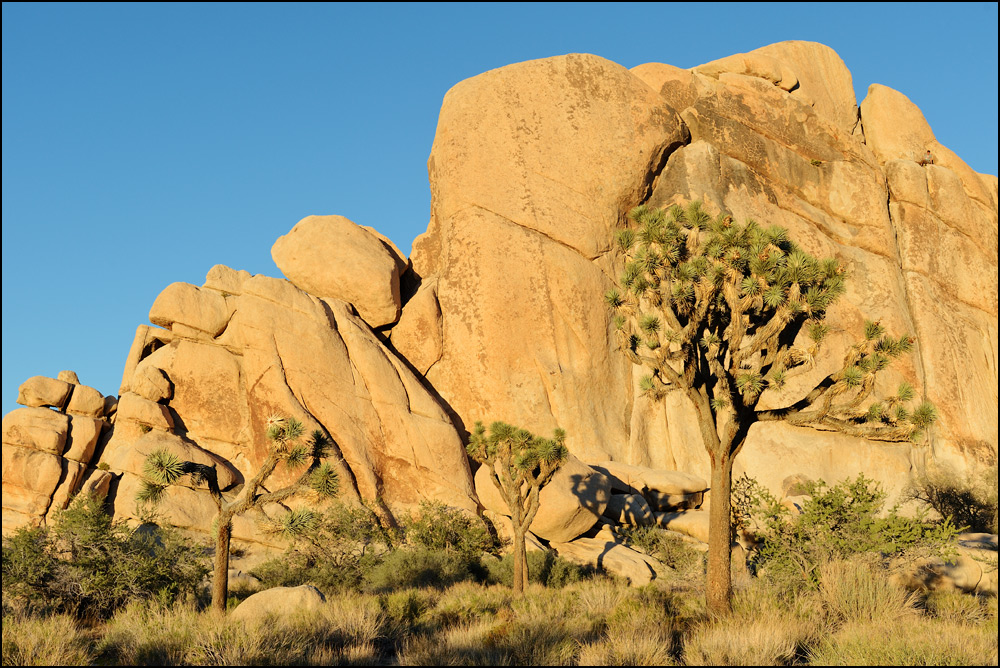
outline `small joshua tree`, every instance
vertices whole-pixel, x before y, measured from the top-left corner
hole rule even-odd
[[[914,439],[936,419],[935,407],[925,401],[912,410],[905,406],[916,394],[905,382],[894,396],[882,401],[872,399],[876,378],[894,359],[911,350],[915,340],[908,335],[892,338],[877,321],[865,323],[864,340],[848,348],[841,368],[820,381],[800,400],[776,411],[757,409],[762,393],[769,388],[780,390],[794,373],[809,368],[829,328],[824,322],[827,310],[845,290],[846,271],[835,258],[817,259],[798,248],[779,225],[763,228],[753,221],[737,225],[729,215],[709,216],[696,201],[684,208],[675,205],[663,210],[641,206],[630,211],[628,225],[614,234],[622,269],[620,284],[606,293],[622,350],[631,362],[650,369],[639,385],[646,395],[658,400],[666,391],[681,390],[691,400],[711,465],[710,533],[706,599],[714,613],[729,612],[731,593],[730,553],[732,465],[754,423],[774,420],[876,440],[899,441]],[[795,342],[803,330],[811,341],[804,346]]]
[[[248,481],[234,498],[227,499],[219,488],[216,467],[181,460],[175,455],[163,449],[152,451],[144,463],[145,480],[136,497],[138,502],[156,505],[161,499],[165,489],[185,475],[206,484],[218,509],[213,527],[216,537],[212,601],[213,608],[221,613],[225,612],[228,595],[229,550],[233,517],[255,510],[263,515],[265,505],[284,501],[303,490],[310,489],[320,496],[330,498],[337,495],[339,488],[339,476],[329,463],[321,462],[329,445],[329,438],[319,430],[313,432],[308,443],[301,443],[304,427],[298,419],[273,416],[268,419],[266,434],[269,444],[268,456],[252,479]],[[275,521],[276,528],[283,533],[294,535],[304,533],[316,524],[316,516],[310,510],[292,510]],[[263,486],[282,461],[289,469],[306,468],[295,483],[272,492]]]
[[[514,556],[513,585],[515,593],[522,594],[528,582],[525,535],[538,510],[540,489],[547,484],[569,454],[564,445],[565,433],[560,429],[556,430],[552,439],[537,437],[527,431],[502,422],[491,423],[489,437],[481,422],[477,422],[467,447],[470,456],[487,467],[490,477],[510,510],[514,536],[513,552]]]

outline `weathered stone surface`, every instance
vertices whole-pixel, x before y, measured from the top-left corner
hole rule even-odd
[[[279,621],[318,609],[326,600],[324,595],[317,589],[310,585],[303,585],[296,587],[276,587],[265,590],[252,595],[243,601],[230,615],[230,619],[244,621],[263,618],[270,616]]]
[[[104,415],[104,396],[97,390],[89,386],[78,384],[74,384],[66,409],[67,413],[88,417],[98,418]]]
[[[655,522],[652,510],[643,496],[638,494],[612,494],[604,511],[604,516],[620,524],[632,526],[652,526]]]
[[[299,288],[318,297],[336,299],[351,303],[366,322],[374,328],[394,323],[399,317],[401,306],[399,287],[402,259],[383,239],[342,216],[309,216],[298,222],[287,235],[280,237],[271,248],[272,257],[287,279]]]
[[[49,508],[49,512],[66,509],[79,487],[87,465],[63,458],[60,462],[61,472],[60,480],[52,495],[52,500]]]
[[[618,542],[603,540],[599,538],[578,538],[570,542],[554,542],[549,545],[561,557],[582,565],[590,565],[611,573],[627,578],[632,586],[643,586],[655,579],[661,566],[653,559]]]
[[[651,489],[647,489],[643,494],[651,509],[655,511],[669,511],[693,509],[699,508],[702,504],[704,500],[705,492],[699,492],[680,494],[666,493]]]
[[[51,496],[59,484],[62,474],[61,458],[49,452],[44,452],[4,442],[2,446],[2,462],[3,508],[8,508],[29,515],[41,516],[45,514],[51,501]]]
[[[143,468],[148,455],[157,450],[163,450],[174,455],[181,461],[187,461],[215,468],[220,489],[225,490],[242,480],[224,459],[199,447],[194,443],[177,435],[155,430],[143,435],[129,449],[121,448],[108,455],[106,461],[114,472],[128,472],[140,477],[144,476]],[[183,476],[177,484],[206,489],[205,483],[196,484],[187,476]]]
[[[75,415],[70,417],[67,447],[62,456],[66,459],[81,463],[85,465],[89,463],[106,424],[105,420],[79,415]]]
[[[705,510],[687,510],[685,511],[654,513],[656,520],[656,526],[678,532],[697,539],[708,544],[709,511]]]
[[[120,395],[117,408],[117,424],[124,420],[130,420],[140,425],[144,425],[152,429],[167,431],[173,427],[173,419],[167,407],[151,401],[131,392],[127,392]]]
[[[139,361],[147,357],[153,352],[173,340],[174,336],[171,331],[147,325],[138,325],[128,356],[127,356],[121,384],[119,394],[131,391],[130,384]]]
[[[468,463],[460,437],[439,403],[424,388],[410,369],[379,341],[373,330],[342,301],[321,299],[300,290],[287,281],[261,276],[241,277],[237,293],[228,293],[235,312],[224,334],[213,341],[174,337],[163,342],[154,332],[139,328],[133,350],[140,349],[124,385],[139,388],[142,375],[160,371],[173,383],[172,395],[156,405],[131,392],[122,395],[114,433],[102,456],[117,470],[126,472],[117,490],[116,517],[138,517],[133,501],[141,470],[142,439],[174,437],[155,431],[145,435],[123,425],[134,424],[132,402],[164,410],[174,418],[173,432],[233,467],[235,475],[250,479],[267,456],[266,421],[273,413],[302,420],[307,435],[317,429],[330,436],[334,444],[330,460],[340,471],[342,494],[348,499],[379,499],[385,513],[414,508],[423,500],[437,500],[473,511],[476,505]],[[216,512],[205,491],[170,490],[158,509],[172,523],[205,532]],[[274,537],[263,534],[250,517],[234,522],[234,537],[275,545]],[[272,490],[295,481],[301,473],[280,466],[266,484]],[[236,273],[216,266],[211,272],[221,284],[233,278]]]
[[[109,471],[93,468],[89,468],[84,473],[80,481],[79,494],[89,494],[101,498],[106,497],[109,491],[113,476]]]
[[[508,548],[512,548],[514,536],[513,525],[509,516],[486,509],[483,514],[493,525],[497,529],[498,537],[506,544]],[[535,535],[528,531],[525,535],[525,545],[526,551],[546,551],[548,550],[538,539]]]
[[[71,384],[79,384],[79,380],[78,376],[75,371],[69,370],[63,370],[57,375],[57,379]]]
[[[997,540],[995,534],[963,534],[959,536],[958,554],[947,558],[937,557],[924,558],[911,563],[900,565],[892,577],[894,582],[913,590],[952,591],[990,596],[997,596]],[[977,539],[984,536],[987,540]]]
[[[138,366],[130,384],[131,391],[152,402],[159,402],[172,397],[173,385],[162,370],[151,364],[144,363]]]
[[[436,291],[436,281],[430,281],[421,285],[417,292],[407,303],[398,322],[392,329],[391,338],[393,344],[418,373],[425,375],[432,366],[441,358],[443,351],[442,328],[442,314]]]
[[[67,382],[42,376],[34,376],[25,381],[19,388],[17,403],[30,407],[53,407],[59,410],[64,408],[69,397],[72,386]]]
[[[176,282],[165,288],[155,300],[149,314],[150,323],[169,329],[176,329],[175,325],[182,325],[195,331],[186,333],[197,336],[200,332],[213,339],[224,331],[232,313],[224,296],[212,290],[204,290],[188,283]]]
[[[2,442],[49,453],[57,456],[62,455],[65,448],[69,427],[69,416],[45,408],[35,407],[15,409],[2,418]]]
[[[567,542],[583,534],[596,523],[607,505],[610,497],[610,489],[607,477],[570,455],[539,494],[539,509],[529,529],[540,538],[551,541]],[[483,507],[510,518],[510,511],[484,467],[480,467],[475,476],[476,490]]]
[[[589,295],[601,295],[611,284],[592,260],[608,249],[611,225],[639,200],[666,152],[686,140],[683,125],[657,94],[622,67],[594,56],[576,54],[504,67],[458,83],[445,97],[429,164],[432,192],[432,220],[427,233],[415,240],[412,258],[415,273],[425,279],[437,278],[437,298],[443,315],[441,359],[427,372],[427,379],[466,424],[496,416],[538,433],[548,433],[559,424],[572,425],[567,441],[575,454],[589,460],[607,459],[607,444],[626,440],[627,426],[622,410],[604,410],[610,395],[627,383],[627,369],[609,343],[606,307]],[[394,330],[392,343],[404,356],[424,345]]]
[[[612,479],[616,488],[633,489],[638,493],[644,494],[648,491],[653,491],[668,495],[686,495],[702,492],[709,487],[703,478],[680,471],[671,471],[640,466],[636,466],[620,462],[605,461],[594,465],[595,469],[604,473]]]
[[[212,267],[207,274],[203,287],[222,292],[223,296],[230,295],[238,295],[242,293],[242,284],[251,277],[250,273],[244,270],[238,271],[224,265],[219,264]]]

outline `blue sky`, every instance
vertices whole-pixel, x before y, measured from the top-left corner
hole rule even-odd
[[[307,214],[340,214],[384,232],[405,251],[428,224],[430,199],[426,167],[442,98],[452,84],[513,62],[577,52],[594,53],[629,67],[651,61],[687,67],[787,39],[818,41],[835,48],[852,72],[859,103],[872,82],[901,90],[921,108],[939,139],[979,171],[997,174],[997,4],[818,4],[378,4],[163,4],[2,4],[2,411],[14,409],[18,385],[28,377],[75,369],[83,382],[115,395],[136,325],[145,323],[155,295],[174,280],[200,284],[214,263],[280,277],[270,257],[271,243]]]

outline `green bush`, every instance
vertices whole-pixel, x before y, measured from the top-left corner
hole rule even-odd
[[[529,582],[534,582],[552,588],[561,588],[569,584],[591,577],[595,574],[594,569],[583,567],[559,557],[553,551],[532,551],[526,553],[529,576]],[[487,574],[487,581],[492,584],[501,584],[509,586],[513,578],[513,555],[509,554],[498,560],[489,560],[486,564]]]
[[[480,581],[484,579],[486,574],[478,559],[471,560],[455,552],[422,548],[396,550],[386,555],[382,560],[364,575],[363,589],[373,592],[386,592],[409,588],[420,588],[431,587],[442,589],[456,583],[471,580]]]
[[[628,526],[619,528],[619,531],[628,542],[634,545],[663,564],[682,574],[704,574],[705,554],[694,548],[687,542],[677,536],[657,527],[642,527]]]
[[[413,545],[432,550],[453,551],[469,559],[479,558],[484,552],[495,553],[500,547],[487,530],[482,520],[446,506],[442,503],[425,501],[420,504],[418,513],[404,524],[406,540]]]
[[[328,593],[361,587],[366,573],[379,564],[383,558],[393,547],[393,537],[382,528],[373,512],[366,507],[339,503],[332,506],[320,516],[314,528],[297,536],[294,542],[282,556],[262,563],[250,572],[260,579],[265,587],[311,584]]]
[[[87,615],[106,616],[134,599],[153,599],[168,604],[184,593],[193,593],[208,570],[203,549],[182,538],[178,532],[153,526],[131,531],[123,522],[115,522],[104,510],[100,499],[90,496],[81,496],[74,500],[67,510],[56,513],[51,527],[21,528],[4,541],[2,551],[3,588],[5,596],[24,599],[38,607]]]
[[[882,511],[886,496],[873,481],[860,474],[856,480],[845,480],[831,487],[821,480],[803,484],[809,497],[803,504],[801,514],[794,517],[765,490],[759,490],[757,505],[754,510],[754,522],[760,529],[758,537],[762,542],[758,549],[755,565],[770,577],[786,581],[788,585],[807,584],[815,588],[819,583],[819,567],[828,562],[849,559],[856,555],[869,553],[886,558],[917,550],[944,553],[957,532],[949,521],[934,524],[923,517],[904,517],[898,513],[898,507]]]

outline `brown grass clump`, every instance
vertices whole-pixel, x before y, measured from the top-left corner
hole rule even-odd
[[[998,648],[996,631],[985,627],[977,627],[959,623],[912,616],[884,624],[874,624],[855,621],[846,625],[835,634],[820,642],[811,654],[811,663],[815,665],[943,665],[954,666],[997,665]]]
[[[79,628],[72,616],[60,614],[39,618],[34,618],[18,612],[3,616],[2,625],[2,665],[41,666],[66,665],[71,666],[90,665],[94,657],[89,640]]]
[[[891,582],[885,573],[879,572],[864,560],[850,561],[831,561],[819,566],[819,595],[829,615],[841,622],[857,622],[875,624],[884,624],[917,614],[918,594],[910,592]]]

